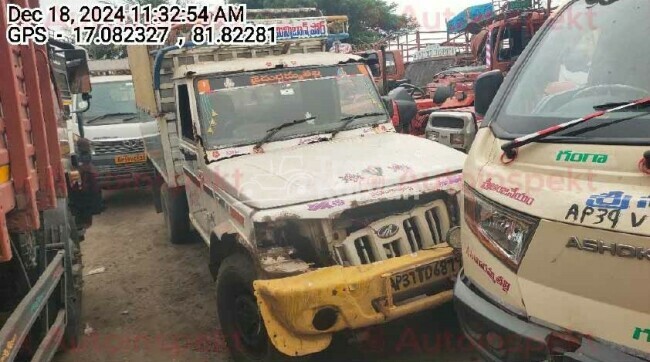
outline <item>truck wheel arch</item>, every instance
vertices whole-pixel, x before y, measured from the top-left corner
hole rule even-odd
[[[255,251],[251,250],[251,246],[244,242],[238,234],[224,234],[219,238],[216,233],[213,232],[210,237],[210,242],[209,246],[210,254],[210,260],[209,265],[210,273],[215,281],[222,262],[230,255],[237,253],[243,254],[249,257],[254,265],[258,266],[258,260],[254,257]]]

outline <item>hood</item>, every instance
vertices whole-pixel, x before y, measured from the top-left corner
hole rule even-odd
[[[142,138],[141,126],[143,122],[134,122],[132,123],[104,125],[85,125],[84,128],[85,138],[86,138],[92,141],[105,141],[127,139]]]
[[[213,163],[209,166],[212,172],[211,182],[248,206],[257,209],[268,209],[321,200],[413,182],[455,172],[461,170],[467,155],[463,153],[423,138],[395,133],[378,134],[307,145],[260,154],[249,155]]]
[[[499,148],[506,142],[496,139],[488,129],[482,129],[472,148],[470,162],[465,168],[465,182],[492,200],[508,207],[539,218],[578,226],[622,232],[638,235],[650,235],[650,181],[648,175],[640,171],[639,162],[648,146],[616,146],[580,144],[539,143],[522,147],[515,162],[504,165],[500,160],[502,152]]]

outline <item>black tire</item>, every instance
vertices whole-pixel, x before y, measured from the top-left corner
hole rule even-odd
[[[225,259],[221,265],[216,279],[217,301],[217,306],[220,323],[224,336],[232,357],[237,362],[252,362],[281,361],[294,360],[290,357],[282,354],[275,348],[269,338],[261,316],[253,290],[253,282],[256,278],[255,267],[248,257],[242,254],[233,254]]]
[[[192,242],[194,239],[190,231],[189,209],[184,188],[176,188],[172,192],[165,183],[160,188],[161,204],[166,224],[168,237],[169,241],[173,244],[186,244]]]

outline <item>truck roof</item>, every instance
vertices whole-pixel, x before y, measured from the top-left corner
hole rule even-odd
[[[97,84],[113,82],[119,82],[132,81],[132,78],[133,79],[131,75],[108,75],[104,76],[92,76],[91,79],[91,83],[93,84]]]
[[[126,57],[121,59],[92,60],[88,62],[89,69],[92,74],[98,73],[115,72],[129,72],[130,70],[128,60]]]
[[[243,59],[238,59],[231,61],[209,62],[179,66],[174,72],[174,79],[184,78],[188,75],[199,76],[222,73],[241,72],[249,72],[253,71],[273,69],[280,65],[288,68],[292,68],[308,66],[330,66],[350,62],[362,61],[363,58],[352,54],[347,54],[324,52],[301,54],[300,53],[281,55],[269,56],[261,58]]]

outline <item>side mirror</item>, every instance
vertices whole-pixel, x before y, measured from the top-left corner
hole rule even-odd
[[[84,96],[81,97],[84,100],[77,102],[78,108],[71,112],[71,113],[78,114],[86,112],[89,109],[90,105],[90,97],[86,97],[84,93]]]
[[[380,64],[376,63],[372,63],[374,64],[370,64],[370,68],[372,73],[374,77],[377,77],[381,75],[381,68]]]
[[[476,79],[474,87],[475,93],[475,110],[477,114],[482,115],[486,114],[504,79],[503,73],[499,70],[496,70],[488,72],[482,74]]]

